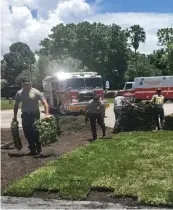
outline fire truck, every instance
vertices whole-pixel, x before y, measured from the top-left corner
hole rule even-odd
[[[121,92],[121,95],[125,96],[129,101],[133,102],[137,102],[143,100],[150,100],[155,93],[158,88],[161,89],[162,93],[162,94],[165,98],[165,100],[173,100],[173,76],[158,76],[154,77],[138,77],[134,79],[134,82],[126,82],[123,90],[119,91]]]
[[[44,94],[47,100],[49,105],[50,111],[51,112],[55,111],[61,114],[74,113],[78,113],[86,109],[86,107],[89,101],[93,98],[93,94],[95,93],[99,95],[101,100],[105,104],[105,108],[109,107],[109,104],[104,99],[104,92],[103,88],[102,79],[100,75],[99,75],[95,72],[76,72],[70,73],[59,72],[55,75],[46,77],[43,81],[43,84]]]

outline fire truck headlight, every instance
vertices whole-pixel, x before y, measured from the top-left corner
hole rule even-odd
[[[68,78],[68,73],[66,73],[62,71],[57,73],[56,72],[56,76],[61,80],[64,80]]]

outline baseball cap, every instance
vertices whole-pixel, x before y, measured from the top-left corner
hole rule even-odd
[[[159,87],[156,92],[161,92],[161,89]]]
[[[31,84],[31,81],[29,79],[25,78],[22,80],[23,85],[24,84]]]
[[[100,95],[99,95],[95,93],[93,98],[96,100],[99,100],[100,99]]]

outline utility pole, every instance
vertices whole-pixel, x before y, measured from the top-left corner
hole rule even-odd
[[[118,89],[119,91],[119,83],[118,78],[119,80],[118,76],[119,78],[118,70],[116,69],[114,70],[113,70],[116,74],[117,79],[117,83]]]
[[[32,73],[31,64],[29,65],[30,77],[30,81],[32,84]]]

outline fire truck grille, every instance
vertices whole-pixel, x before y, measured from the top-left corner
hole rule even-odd
[[[86,101],[93,99],[93,93],[83,93],[79,94],[79,102]]]

